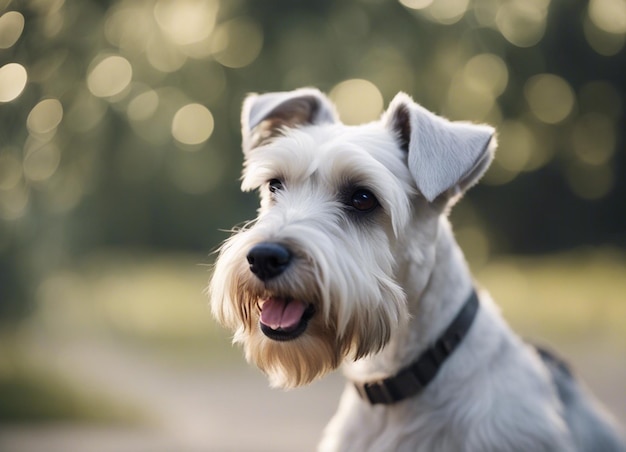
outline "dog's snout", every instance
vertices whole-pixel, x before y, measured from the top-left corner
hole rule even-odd
[[[263,281],[266,281],[280,275],[290,264],[292,257],[291,252],[283,245],[276,243],[267,242],[257,244],[251,248],[247,255],[247,259],[250,266],[250,271]]]

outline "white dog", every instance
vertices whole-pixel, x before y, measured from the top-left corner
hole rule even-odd
[[[244,190],[260,189],[261,203],[258,218],[230,238],[221,248],[209,289],[215,319],[235,332],[234,341],[243,345],[247,359],[265,372],[273,386],[289,388],[306,384],[341,365],[348,380],[338,411],[324,432],[320,451],[603,451],[626,450],[610,420],[558,359],[525,343],[511,331],[486,293],[477,296],[470,272],[447,221],[446,211],[486,172],[495,150],[494,130],[489,126],[450,122],[425,110],[404,94],[397,95],[379,121],[359,126],[342,125],[331,102],[315,88],[247,97],[243,109]]]

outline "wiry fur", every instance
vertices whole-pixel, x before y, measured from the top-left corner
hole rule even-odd
[[[244,343],[246,356],[268,374],[273,385],[287,387],[302,385],[335,368],[350,354],[355,359],[381,349],[388,340],[392,331],[406,322],[407,314],[404,293],[394,280],[393,258],[389,246],[363,247],[360,242],[364,237],[374,243],[389,243],[394,235],[394,229],[403,229],[403,224],[394,224],[386,217],[376,229],[355,224],[336,199],[336,193],[348,184],[365,184],[378,188],[380,202],[398,213],[396,222],[406,222],[408,181],[400,181],[381,163],[375,160],[358,165],[359,155],[368,156],[363,149],[344,149],[342,141],[325,140],[316,142],[312,135],[296,132],[266,148],[251,153],[246,163],[243,184],[244,189],[255,189],[270,179],[280,177],[288,188],[289,196],[279,194],[273,202],[266,188],[262,189],[262,207],[254,224],[225,242],[211,284],[213,312],[219,321],[236,330],[235,341]],[[276,342],[265,338],[258,328],[257,300],[265,294],[287,294],[314,304],[319,314],[314,317],[305,336],[293,342]],[[254,244],[266,241],[279,241],[288,245],[296,257],[296,264],[280,277],[265,284],[249,272],[245,255]],[[352,245],[339,248],[329,237]]]
[[[445,213],[488,167],[496,147],[491,127],[453,124],[415,105],[406,95],[398,95],[380,121],[356,127],[341,125],[329,100],[316,90],[308,90],[252,96],[245,103],[242,121],[245,159],[242,189],[260,189],[261,203],[258,218],[228,240],[221,249],[210,286],[212,311],[217,320],[235,332],[234,341],[243,344],[247,360],[263,369],[272,385],[287,388],[306,384],[343,364],[344,373],[350,381],[367,382],[390,376],[411,362],[439,336],[460,308],[475,284],[449,226]],[[434,381],[420,394],[392,405],[369,405],[348,383],[337,412],[325,431],[320,451],[616,451],[625,449],[607,416],[571,376],[541,357],[511,331],[486,293],[482,292],[477,318],[463,342],[441,369]],[[315,313],[303,335],[285,343],[268,338],[259,330],[259,300],[272,296],[289,297],[315,306]],[[254,245],[264,242],[281,243],[293,253],[293,263],[281,274],[264,282],[251,272],[245,256]],[[367,188],[376,195],[381,207],[364,215],[349,208],[345,200],[357,188]],[[278,178],[285,188],[271,194],[266,182]]]

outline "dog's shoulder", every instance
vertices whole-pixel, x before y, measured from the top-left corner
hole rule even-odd
[[[594,403],[583,384],[565,360],[551,350],[543,346],[534,345],[539,356],[550,373],[552,381],[562,405],[564,418],[580,450],[626,451],[623,441],[613,421],[598,404]]]
[[[550,372],[553,381],[558,391],[559,397],[564,404],[567,404],[567,400],[571,397],[571,386],[576,379],[568,362],[558,355],[552,350],[542,345],[532,344],[544,364]]]

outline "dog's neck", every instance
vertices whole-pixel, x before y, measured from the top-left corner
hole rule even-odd
[[[406,252],[407,265],[401,266],[408,271],[398,277],[406,293],[411,317],[404,327],[395,330],[388,344],[381,352],[358,361],[346,364],[344,371],[347,377],[354,381],[366,381],[388,377],[412,362],[439,337],[459,311],[471,292],[473,284],[471,274],[464,257],[454,238],[446,217],[439,217],[436,237],[421,237],[424,242],[433,240],[434,244],[427,248],[407,247]],[[425,273],[424,269],[432,269],[431,273]],[[424,249],[428,250],[424,255]]]

